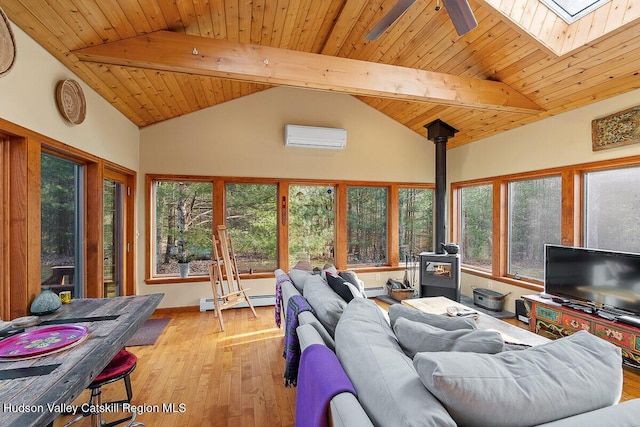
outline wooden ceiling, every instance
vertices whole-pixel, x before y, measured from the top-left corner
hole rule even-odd
[[[640,87],[640,6],[632,0],[614,0],[572,25],[566,25],[536,0],[470,0],[479,27],[462,37],[457,36],[445,10],[435,11],[436,0],[419,0],[377,41],[366,41],[364,36],[397,0],[0,0],[0,6],[12,21],[80,77],[140,128],[280,85],[348,93],[423,136],[423,126],[438,118],[460,130],[448,145],[454,147]]]

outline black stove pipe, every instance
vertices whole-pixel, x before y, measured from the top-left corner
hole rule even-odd
[[[438,119],[424,126],[427,129],[428,139],[433,141],[435,145],[435,202],[434,206],[435,214],[435,222],[434,239],[435,251],[438,255],[446,253],[439,243],[446,243],[446,150],[446,146],[449,138],[453,136],[458,130]]]

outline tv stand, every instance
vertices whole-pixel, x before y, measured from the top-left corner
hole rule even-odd
[[[531,332],[553,339],[564,337],[581,330],[585,330],[621,348],[624,365],[640,369],[640,319],[633,316],[626,316],[631,319],[627,322],[623,322],[624,316],[616,316],[602,309],[600,316],[594,307],[571,303],[563,305],[536,295],[528,295],[523,297],[529,318],[529,325]],[[638,324],[632,324],[636,320]]]

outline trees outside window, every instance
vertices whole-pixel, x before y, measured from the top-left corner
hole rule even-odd
[[[400,188],[398,193],[399,219],[399,258],[400,262],[413,262],[419,253],[425,251],[433,251],[433,190],[421,188]]]
[[[542,280],[544,275],[544,244],[559,244],[561,240],[562,194],[562,180],[560,176],[547,177],[510,182],[508,188],[509,196],[508,259],[508,273],[516,277],[524,277]]]
[[[201,275],[209,274],[207,264],[212,254],[212,219],[213,211],[212,194],[212,183],[206,182],[167,181],[155,181],[154,186],[155,214],[155,244],[154,263],[156,275],[178,275],[178,261],[196,261],[191,263],[190,274]]]
[[[307,260],[314,266],[321,268],[326,264],[334,264],[335,244],[335,190],[334,186],[309,185],[291,185],[289,189],[289,210],[288,217],[289,225],[288,230],[289,242],[288,246],[289,254],[289,267],[294,266],[298,260]]]
[[[277,213],[277,184],[227,183],[225,187],[226,215],[226,225],[232,240],[237,261],[239,272],[268,271],[274,271],[278,266]]]
[[[347,264],[352,265],[381,265],[387,263],[387,189],[378,187],[347,187]]]
[[[83,268],[82,264],[83,256],[82,250],[83,244],[84,211],[82,178],[83,166],[69,160],[46,153],[41,153],[41,286],[54,286],[55,291],[66,290],[71,290],[73,298],[82,297]],[[71,287],[71,289],[63,288],[57,285]]]
[[[459,227],[461,254],[463,264],[486,270],[491,270],[492,266],[493,240],[493,187],[490,183],[484,185],[470,186],[461,188],[459,193],[460,201],[460,222]]]
[[[622,251],[640,252],[640,189],[636,183],[640,182],[640,167],[630,167],[585,173],[584,223],[585,247]]]

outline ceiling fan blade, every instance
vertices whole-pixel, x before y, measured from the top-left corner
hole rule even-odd
[[[442,0],[445,8],[459,36],[462,36],[478,26],[478,24],[476,19],[467,0]]]
[[[403,15],[406,11],[416,0],[399,0],[389,11],[370,31],[365,37],[365,39],[371,41],[375,40],[391,26],[397,20]]]

